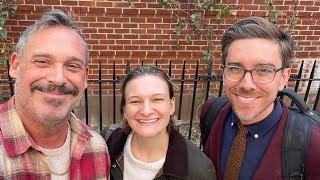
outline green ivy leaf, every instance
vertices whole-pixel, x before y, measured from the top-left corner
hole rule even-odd
[[[181,33],[183,30],[184,24],[184,20],[186,19],[182,18],[179,18],[177,23],[175,27],[174,33],[178,34],[182,34]]]
[[[4,18],[0,18],[0,27],[3,27],[6,21],[6,19]]]
[[[162,5],[166,5],[169,4],[169,0],[161,0],[158,2]]]
[[[202,57],[202,60],[209,61],[211,61],[213,57],[213,54],[209,52],[205,52]]]
[[[222,17],[223,16],[231,15],[231,12],[229,6],[225,5],[220,5],[221,13]]]
[[[7,30],[5,29],[1,29],[0,32],[0,37],[4,39],[8,38],[7,37]]]
[[[178,38],[176,41],[176,48],[179,49],[181,47],[180,42],[180,40]]]
[[[130,0],[128,0],[128,7],[133,8],[135,7],[134,3]]]
[[[213,7],[213,2],[210,0],[206,0],[203,5],[204,9],[210,11],[212,11]]]
[[[195,7],[199,9],[200,7],[201,9],[201,5],[200,0],[194,0]]]
[[[201,12],[197,12],[192,14],[191,13],[190,19],[191,17],[191,24],[193,28],[197,30],[201,29],[201,16],[202,16]]]
[[[268,18],[269,22],[273,23],[274,24],[278,23],[277,22],[278,17],[282,14],[277,10],[275,11],[270,11],[268,15]]]
[[[192,41],[192,39],[190,35],[186,35],[186,41],[189,45]]]
[[[272,5],[273,7],[274,2],[273,4],[273,0],[266,0],[266,5],[271,7]]]
[[[222,11],[218,10],[216,15],[216,19],[220,19],[221,17],[221,12]]]
[[[0,60],[0,67],[6,67],[6,65],[7,59],[5,57],[1,57]]]
[[[192,14],[191,15],[192,20],[200,19],[201,17],[201,12],[197,12]]]
[[[294,49],[295,51],[302,50],[302,48],[300,44],[296,43],[294,46]]]
[[[15,14],[15,13],[17,10],[17,6],[13,5],[10,7],[10,14]]]
[[[220,4],[219,4],[216,16],[216,19],[222,19],[220,18],[224,16],[228,16],[232,15],[231,11],[228,5]]]

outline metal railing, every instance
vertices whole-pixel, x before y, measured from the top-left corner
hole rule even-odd
[[[184,118],[189,117],[183,121],[185,121],[188,127],[186,135],[190,140],[192,134],[192,129],[195,124],[198,125],[197,119],[195,113],[196,109],[201,103],[210,98],[211,94],[214,94],[219,97],[223,95],[223,90],[222,86],[223,82],[221,75],[211,72],[212,64],[206,65],[207,73],[199,74],[199,62],[190,62],[195,65],[193,78],[186,78],[186,67],[187,61],[183,61],[182,64],[181,73],[178,78],[173,78],[175,84],[181,88],[176,90],[177,108],[176,114],[178,119],[183,119],[182,114],[184,114]],[[319,103],[320,99],[320,71],[316,72],[317,66],[320,66],[320,61],[315,59],[312,63],[312,67],[310,73],[304,73],[306,69],[310,70],[310,68],[305,68],[306,61],[301,61],[297,74],[291,76],[290,79],[289,87],[305,97],[302,98],[307,102],[311,97],[312,101],[308,103],[313,110],[318,110],[319,112],[320,107]],[[107,89],[112,92],[112,118],[109,120],[111,124],[120,121],[116,119],[117,110],[116,103],[117,88],[123,79],[123,75],[116,75],[116,63],[113,61],[113,70],[112,79],[103,79],[101,67],[102,67],[101,62],[99,65],[98,79],[87,80],[89,84],[98,84],[99,110],[99,130],[102,130],[104,122],[103,113],[103,84],[112,84],[112,88]],[[95,107],[89,107],[88,102],[90,96],[87,88],[84,93],[84,104],[85,120],[88,125],[90,122],[89,112],[91,108],[97,108]],[[0,80],[0,86],[5,85],[9,86],[10,95],[13,96],[14,81],[10,78],[7,80]],[[167,69],[162,68],[163,64],[159,64],[156,60],[153,65],[161,68],[167,72],[169,76],[172,76],[172,62],[170,61],[165,65]],[[191,99],[191,104],[183,109],[184,102],[186,97],[188,93],[188,98]],[[126,66],[126,74],[130,71],[132,66],[129,62]],[[144,65],[143,61],[140,65]],[[189,115],[185,114],[189,113]]]

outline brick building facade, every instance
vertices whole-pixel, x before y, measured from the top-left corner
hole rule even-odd
[[[89,79],[97,79],[99,61],[103,64],[102,69],[103,79],[111,78],[113,60],[116,64],[117,74],[125,74],[125,62],[138,63],[153,63],[156,59],[159,64],[168,64],[169,59],[174,63],[173,74],[180,74],[181,65],[183,60],[187,60],[187,74],[192,76],[195,67],[193,62],[201,59],[204,48],[207,42],[203,36],[199,35],[194,36],[195,40],[188,44],[182,40],[182,44],[178,50],[176,46],[176,37],[173,31],[176,23],[177,19],[173,11],[168,8],[159,5],[158,0],[133,0],[135,7],[129,8],[126,0],[115,0],[111,1],[99,0],[16,0],[17,10],[16,15],[7,22],[7,28],[9,32],[9,39],[16,43],[19,36],[23,30],[37,19],[46,11],[53,8],[62,9],[67,12],[71,12],[76,15],[79,23],[88,42],[90,50],[90,68]],[[314,60],[320,58],[320,1],[306,0],[300,0],[297,9],[297,14],[298,20],[293,33],[293,37],[297,43],[297,49],[295,54],[296,60]],[[265,17],[267,14],[265,0],[223,0],[223,3],[229,5],[233,15],[221,19],[220,29],[215,31],[215,35],[214,42],[216,50],[215,64],[214,69],[219,69],[220,55],[220,40],[224,30],[236,21],[244,17],[252,15]],[[294,0],[275,0],[274,5],[275,10],[280,10],[280,15],[277,22],[281,27],[286,28],[290,22],[294,7]],[[207,13],[204,20],[215,26],[214,13]],[[7,79],[6,73],[2,70],[0,75],[1,79]],[[206,67],[203,66],[200,72],[205,73]],[[203,65],[206,62],[201,61]],[[183,3],[188,1],[182,0]]]
[[[160,5],[158,0],[133,0],[135,7],[129,8],[127,0],[16,0],[17,11],[14,17],[8,20],[6,27],[8,31],[8,40],[16,43],[20,34],[46,11],[54,8],[63,10],[74,15],[86,38],[90,49],[89,79],[94,80],[98,78],[99,61],[102,65],[102,79],[112,79],[113,63],[115,62],[117,75],[125,75],[126,63],[129,62],[134,66],[138,64],[154,64],[156,60],[158,65],[166,70],[170,60],[172,64],[172,74],[173,78],[179,78],[182,70],[182,62],[186,60],[186,78],[194,78],[196,63],[202,56],[207,42],[203,34],[194,34],[192,43],[187,43],[181,35],[181,46],[177,50],[174,29],[177,20],[176,11]],[[297,7],[297,23],[292,34],[297,46],[295,53],[296,61],[293,67],[297,69],[301,60],[305,60],[304,77],[307,78],[314,60],[320,60],[320,0],[300,0]],[[219,29],[217,29],[217,22],[214,18],[216,12],[206,12],[203,20],[216,28],[213,40],[215,51],[215,57],[213,69],[214,73],[220,73],[220,39],[225,29],[238,20],[251,15],[265,17],[267,16],[265,0],[223,0],[231,9],[232,15],[221,18]],[[288,28],[295,5],[296,0],[274,0],[274,9],[281,13],[277,20],[277,24],[284,28]],[[199,74],[206,74],[208,67],[206,61],[200,61]],[[0,80],[8,80],[6,67],[0,67]],[[98,87],[97,83],[89,83],[89,94],[96,94]],[[90,113],[91,119],[96,122],[98,113],[95,108]],[[103,102],[106,107],[113,107],[110,103],[110,96],[106,96]],[[317,63],[316,78],[320,78],[320,63]],[[312,86],[314,93],[318,91],[319,81]],[[187,0],[180,0],[182,7],[187,7]],[[97,100],[92,100],[88,105],[94,107]],[[103,116],[109,116],[110,109],[103,112]],[[103,89],[110,89],[111,85],[105,84]],[[300,92],[306,86],[302,83]],[[1,85],[4,90],[9,87]],[[187,120],[190,117],[182,117]],[[4,46],[1,41],[0,47]]]

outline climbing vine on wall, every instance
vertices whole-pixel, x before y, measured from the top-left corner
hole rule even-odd
[[[214,28],[209,23],[204,20],[207,13],[216,14],[213,17],[216,21],[218,25],[217,28],[219,29],[220,20],[223,16],[227,16],[231,15],[231,11],[228,5],[223,4],[221,0],[189,0],[183,3],[177,0],[159,0],[159,4],[172,10],[173,15],[177,17],[177,23],[175,24],[173,32],[175,33],[176,37],[176,48],[179,49],[182,43],[190,44],[194,40],[201,36],[205,39],[207,43],[203,48],[203,54],[202,59],[208,61],[212,63],[214,59],[214,42],[213,42],[216,37],[214,33]],[[134,3],[130,0],[128,0],[128,7],[134,7]]]
[[[202,59],[207,61],[211,64],[214,60],[214,49],[215,51],[214,41],[217,36],[214,32],[219,32],[220,28],[221,20],[224,16],[231,16],[233,12],[227,4],[224,4],[222,0],[187,0],[182,3],[178,0],[159,0],[158,3],[172,10],[173,14],[177,17],[177,22],[174,27],[173,31],[176,36],[176,48],[179,49],[182,43],[192,43],[192,41],[197,39],[197,37],[202,36],[206,39],[207,43],[203,48],[203,54]],[[266,9],[267,13],[267,17],[269,21],[275,24],[281,15],[281,11],[275,9],[274,0],[265,0]],[[293,14],[292,12],[290,23],[286,30],[291,33],[296,25],[297,21],[296,10],[300,0],[292,0],[294,3]],[[206,12],[207,13],[215,14],[215,16],[209,16],[215,20],[214,27],[212,21],[210,24],[205,21]],[[134,7],[134,3],[132,0],[128,0],[128,7]]]
[[[0,65],[4,65],[6,62],[8,54],[11,50],[13,46],[13,43],[9,40],[8,39],[8,32],[5,26],[8,19],[14,15],[16,11],[17,8],[13,1],[9,0],[4,0],[0,1],[0,39],[2,43],[0,60]]]
[[[216,37],[214,30],[220,29],[220,21],[223,16],[231,16],[231,11],[228,5],[223,4],[221,0],[206,0],[202,1],[198,0],[191,1],[191,0],[186,3],[187,7],[183,9],[181,7],[181,3],[176,0],[159,0],[159,3],[165,6],[174,10],[180,10],[172,12],[178,12],[174,15],[176,15],[178,20],[175,26],[174,32],[176,35],[176,45],[179,49],[181,42],[185,41],[186,43],[190,43],[198,37],[196,36],[203,36],[207,42],[203,49],[203,54],[202,59],[210,62],[211,64],[214,59],[214,40]],[[215,29],[209,23],[204,20],[206,13],[216,14],[213,17],[217,25]]]
[[[0,3],[0,68],[5,66],[8,65],[8,57],[13,47],[13,43],[8,37],[8,31],[5,26],[7,22],[8,19],[14,15],[17,9],[17,8],[13,1],[9,0],[1,0]],[[0,83],[0,102],[6,100],[6,95],[4,95],[3,89]]]

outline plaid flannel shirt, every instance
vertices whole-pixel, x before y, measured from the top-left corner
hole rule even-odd
[[[37,148],[37,146],[26,131],[19,117],[16,112],[14,104],[14,97],[4,104],[0,105],[0,179],[51,179],[50,169],[48,168],[47,163],[44,159],[47,158]],[[71,129],[71,162],[69,171],[70,179],[108,179],[110,170],[110,161],[107,147],[103,138],[96,132],[89,129],[89,127],[78,119],[73,114],[69,121]]]

